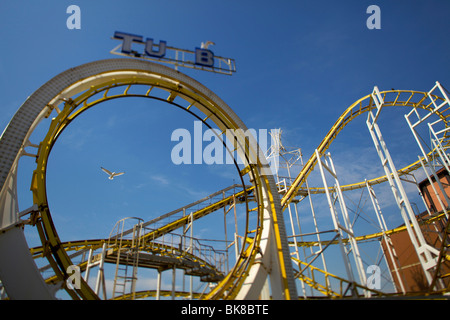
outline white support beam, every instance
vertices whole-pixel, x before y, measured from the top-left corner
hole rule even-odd
[[[419,225],[408,198],[398,173],[386,144],[376,121],[370,121],[375,118],[370,110],[366,123],[378,154],[385,173],[404,222],[410,239],[417,254],[421,265],[424,271],[428,283],[431,284],[433,273],[432,269],[436,266],[438,251],[434,248],[427,244]]]
[[[333,162],[331,158],[330,154],[325,155],[323,161],[317,149],[315,151],[320,171],[334,227],[337,233],[339,245],[349,281],[351,282],[355,282],[350,260],[348,256],[349,253],[342,241],[345,238],[349,240],[350,246],[360,283],[365,287],[367,280],[358,246],[354,234],[341,188]],[[334,179],[334,184],[333,193],[337,196],[333,199],[329,188],[324,169],[326,169]],[[339,206],[344,225],[340,223],[339,215],[335,205],[335,199],[339,204]],[[364,291],[365,296],[370,296],[370,292]],[[356,289],[352,288],[354,296],[357,294]]]
[[[366,181],[366,187],[368,191],[380,228],[383,234],[382,238],[385,244],[385,246],[393,268],[391,274],[394,273],[396,277],[402,293],[406,293],[405,287],[403,282],[404,282],[400,273],[400,266],[398,260],[398,256],[395,249],[393,244],[390,238],[386,233],[387,230],[389,230],[386,223],[379,204],[378,200],[374,191],[371,185]],[[393,282],[394,287],[396,287],[395,282]]]

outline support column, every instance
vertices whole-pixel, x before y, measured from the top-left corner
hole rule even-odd
[[[400,267],[398,264],[398,257],[392,242],[389,236],[385,234],[388,229],[385,220],[380,207],[378,200],[372,187],[366,180],[366,185],[378,222],[383,235],[382,237],[386,247],[390,259],[392,263],[393,268],[393,272],[390,274],[394,273],[396,277],[402,293],[406,293],[405,286],[404,288],[403,280],[399,271]],[[396,287],[395,282],[393,282],[394,287]]]
[[[22,222],[20,221],[17,194],[17,164],[14,164],[13,168],[9,174],[3,187],[0,193],[0,258],[0,278],[9,298],[13,300],[40,300],[55,299],[53,290],[46,284],[35,263],[32,257],[23,231]]]
[[[436,265],[436,257],[439,253],[436,249],[427,244],[414,213],[399,176],[377,123],[377,116],[373,115],[372,111],[369,111],[368,118],[366,122],[368,128],[375,146],[384,170],[395,199],[400,210],[401,215],[404,221],[408,234],[413,245],[425,274],[428,284],[431,284],[432,278],[432,270]],[[380,96],[381,103],[378,109],[377,114],[378,115],[384,103]]]
[[[33,259],[29,253],[29,249],[21,227],[15,227],[0,235],[0,256],[5,257],[15,257],[12,259],[0,259],[0,277],[8,295],[11,300],[50,300],[55,299],[54,295],[43,279],[35,265]],[[28,290],[22,290],[25,286]]]
[[[348,213],[334,165],[329,154],[325,156],[325,161],[322,161],[321,157],[317,149],[315,150],[316,156],[322,178],[327,199],[335,230],[336,230],[340,247],[348,278],[350,282],[355,282],[347,250],[344,245],[342,240],[344,239],[344,233],[346,234],[349,241],[360,281],[362,285],[366,285],[367,280],[358,246],[354,236],[353,229],[349,218]],[[334,187],[334,191],[336,194],[336,199],[339,203],[341,214],[344,221],[344,226],[340,224],[339,217],[335,205],[335,201],[332,199],[325,174],[324,169],[328,171],[334,179],[335,183]],[[357,295],[356,288],[352,288],[354,295]],[[370,296],[370,292],[365,292],[365,296]],[[327,157],[330,163],[326,160]]]

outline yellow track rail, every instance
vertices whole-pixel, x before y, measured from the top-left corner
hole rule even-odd
[[[302,273],[298,272],[296,276],[298,278],[305,282],[309,286],[317,290],[326,296],[330,298],[344,298],[345,296],[346,290],[350,287],[358,288],[363,291],[368,291],[375,295],[380,296],[386,295],[379,291],[368,288],[365,286],[360,285],[355,282],[351,282],[348,280],[325,271],[321,269],[311,265],[305,262],[293,257],[292,259],[300,266],[304,266],[309,269],[309,273],[311,274],[311,277],[306,276],[304,270]],[[334,291],[330,287],[322,285],[322,284],[316,281],[316,274],[319,274],[325,278],[325,282],[327,282],[331,279],[337,280],[339,283],[339,292]]]
[[[318,147],[319,154],[323,155],[338,135],[352,120],[374,108],[373,98],[370,94],[358,100],[345,110],[326,135]],[[427,92],[423,92],[407,90],[390,90],[379,92],[383,97],[385,107],[406,107],[423,109],[433,113],[433,103],[424,104],[425,100],[430,97]],[[307,178],[314,168],[317,163],[316,155],[313,153],[291,185],[281,200],[282,206],[285,207],[294,199],[296,195],[301,189]],[[406,174],[415,170],[420,167],[420,161],[418,160],[398,171],[400,175]],[[340,187],[343,191],[356,189],[365,187],[367,182],[364,181],[342,186]],[[368,180],[369,185],[382,183],[387,180],[386,175]],[[438,112],[434,113],[443,120],[447,129],[449,122],[448,115],[443,113],[449,110],[444,110],[444,112]],[[324,192],[323,188],[310,188],[312,193],[320,193]],[[431,98],[444,101],[442,97],[432,95]],[[449,144],[447,132],[443,144]],[[430,158],[434,153],[433,151],[429,153]]]
[[[200,266],[208,268],[218,273],[222,273],[216,269],[216,266],[211,264],[200,257],[185,251],[180,251],[179,248],[163,244],[152,242],[148,242],[139,248],[139,250],[144,252],[162,255],[176,255],[180,258],[182,256],[191,260],[199,263]],[[85,240],[66,242],[61,244],[66,252],[76,251],[90,249],[94,250],[101,249],[104,243],[108,243],[109,239],[94,239],[90,240]],[[37,247],[29,249],[35,259],[43,256],[43,247]],[[59,280],[56,275],[46,279],[46,283],[55,283]],[[108,254],[112,254],[118,250],[118,246],[107,247]],[[77,266],[79,266],[82,273],[87,269],[87,260]],[[132,241],[125,239],[122,243],[123,247],[132,247]]]
[[[407,107],[426,110],[440,118],[447,129],[449,127],[450,115],[448,108],[442,111],[434,111],[434,106],[433,101],[445,101],[443,98],[435,95],[430,95],[426,92],[398,90],[382,91],[381,93],[384,102],[383,106],[390,107]],[[322,141],[317,149],[322,156],[342,129],[355,118],[371,110],[374,106],[372,95],[367,95],[354,103],[343,113],[335,123]],[[314,152],[282,198],[281,202],[284,210],[298,194],[308,194],[306,188],[302,188],[307,178],[314,168],[318,160]],[[331,292],[324,286],[317,283],[314,279],[310,279],[303,275],[301,275],[303,281],[323,293],[330,296],[339,296],[337,293]],[[421,166],[419,159],[411,164],[397,171],[399,175],[405,175],[417,169]],[[366,181],[363,181],[355,183],[341,186],[342,191],[352,190],[366,187]],[[363,241],[378,238],[383,235],[383,232],[356,237],[356,241]],[[387,176],[381,176],[367,181],[370,185],[379,184],[387,181]],[[444,147],[450,145],[450,137],[447,130],[441,143]],[[298,242],[297,246],[311,246],[318,245],[317,241],[315,242]],[[324,188],[308,188],[311,194],[325,192]],[[400,227],[395,229],[387,231],[387,235],[403,231],[407,227]],[[445,252],[444,247],[441,251],[440,261],[447,259],[450,261],[450,256],[442,253]],[[432,150],[427,156],[431,159],[435,156],[436,150]],[[443,218],[445,214],[442,214],[432,220]],[[331,243],[323,240],[322,244],[326,245]],[[313,274],[314,272],[314,267],[308,266]],[[294,259],[300,264],[304,264],[304,262]],[[430,102],[426,104],[427,97]]]
[[[135,299],[144,299],[150,297],[156,297],[158,293],[157,292],[156,290],[149,290],[145,291],[138,291],[134,293]],[[191,297],[191,293],[190,292],[182,291],[175,291],[174,294],[177,297],[185,298],[189,298]],[[168,290],[160,290],[159,294],[163,297],[171,297],[173,293],[172,291]],[[115,296],[114,300],[129,300],[131,297],[130,293],[125,295],[116,297]],[[193,292],[192,294],[192,298],[195,299],[201,299],[205,295],[197,292]]]
[[[401,226],[396,228],[382,232],[358,236],[355,236],[355,240],[358,242],[362,242],[367,241],[378,239],[384,235],[389,236],[393,234],[401,232],[406,230],[406,226]],[[309,247],[316,246],[320,244],[324,245],[333,244],[338,244],[338,240],[328,241],[325,240],[320,242],[316,241],[297,241],[297,246],[302,247]],[[434,217],[426,220],[420,223],[427,224],[446,218],[446,213],[440,213]],[[347,243],[349,239],[341,239],[342,243]]]
[[[239,129],[240,125],[218,106],[214,105],[210,97],[194,90],[185,84],[181,84],[177,79],[167,79],[157,76],[142,75],[138,72],[131,76],[110,77],[106,82],[106,77],[74,98],[64,98],[65,102],[62,110],[51,105],[48,106],[50,110],[56,109],[58,114],[52,121],[46,136],[39,146],[36,169],[33,174],[31,186],[34,202],[39,208],[39,213],[33,214],[31,218],[36,226],[43,245],[43,254],[49,261],[59,280],[63,282],[69,275],[65,272],[72,263],[63,247],[52,221],[46,193],[46,171],[49,155],[54,144],[65,128],[79,115],[86,110],[102,102],[123,97],[142,97],[162,100],[167,102],[187,111],[205,123],[206,119],[215,123],[225,133],[226,129]],[[258,252],[261,229],[262,205],[258,204],[255,209],[258,213],[252,216],[256,218],[257,236],[253,238],[253,243],[243,248],[239,259],[228,278],[217,286],[215,293],[208,297],[213,298],[226,298],[232,296],[245,280],[248,270],[253,264],[254,257]],[[81,288],[75,291],[67,290],[73,299],[98,299],[96,295],[82,279]],[[146,236],[149,238],[156,237],[186,224],[188,217],[174,222]],[[267,184],[258,171],[259,163],[249,167],[255,185],[260,186]],[[166,100],[150,95],[154,87],[169,93]],[[148,90],[144,93],[131,93],[131,86],[147,86]],[[198,212],[195,218],[197,219],[217,209],[210,207]],[[188,107],[174,103],[175,97],[180,97],[189,103]],[[109,95],[110,89],[125,88],[122,93]],[[257,201],[264,199],[259,189],[257,193]],[[278,249],[282,248],[278,234],[276,238]],[[289,297],[289,289],[285,287],[285,296]],[[247,202],[247,220],[249,216],[249,210]],[[243,237],[247,237],[248,229]],[[216,205],[223,205],[225,201]],[[197,113],[192,112],[195,108]]]
[[[49,155],[54,144],[65,128],[79,115],[88,109],[102,102],[123,97],[142,97],[163,100],[189,112],[205,123],[207,119],[217,124],[222,133],[227,129],[238,129],[239,125],[235,120],[227,116],[226,112],[212,102],[209,96],[201,93],[175,79],[144,75],[142,70],[131,76],[110,77],[107,81],[103,79],[72,99],[66,97],[63,110],[56,109],[58,114],[52,121],[46,136],[39,146],[36,169],[33,174],[31,186],[34,202],[39,208],[39,213],[32,215],[31,219],[37,227],[43,245],[41,254],[48,259],[59,281],[63,281],[69,277],[65,271],[72,263],[57,233],[52,221],[46,193],[46,172]],[[263,204],[259,202],[255,209],[258,213],[254,238],[249,238],[248,224],[245,236],[247,246],[243,247],[238,261],[231,272],[224,279],[206,298],[213,299],[220,299],[234,298],[244,282],[260,248],[262,215]],[[342,129],[355,118],[374,108],[371,95],[367,95],[354,103],[341,115],[322,141],[317,149],[321,155],[326,151]],[[400,90],[382,91],[385,106],[398,106],[423,109],[433,113],[432,103],[424,104],[425,100],[431,97],[425,92]],[[283,210],[291,202],[302,188],[307,177],[313,170],[317,160],[314,152],[281,200]],[[247,166],[240,174],[241,176],[249,170],[256,186],[255,193],[258,201],[267,197],[271,205],[270,212],[277,212],[274,196],[269,192],[263,196],[260,186],[268,184],[268,180],[257,171],[259,164]],[[279,227],[281,223],[278,216],[272,214],[273,219],[276,249],[283,273],[286,269],[286,260],[283,256],[283,248]],[[144,236],[150,240],[172,231],[188,223],[189,216],[168,224]],[[90,287],[82,279],[81,287],[78,291],[67,290],[74,299],[99,299]],[[195,219],[199,219],[223,206],[230,199],[225,199],[196,213]],[[168,93],[167,99],[156,98],[150,94],[154,88],[162,89]],[[405,174],[419,168],[419,160],[400,170],[398,174]],[[130,93],[130,89],[136,85],[149,86],[145,94]],[[282,273],[284,294],[287,299],[291,298],[288,286],[287,274]],[[366,181],[343,186],[342,190],[351,190],[366,186]],[[371,184],[386,182],[386,175],[367,181]],[[448,116],[442,112],[435,112],[448,128]],[[178,96],[190,104],[184,107],[173,102]],[[121,93],[109,95],[109,90],[124,86],[125,90]],[[448,137],[446,132],[444,144],[449,145]],[[313,192],[322,192],[321,188],[312,188]],[[433,99],[438,100],[443,98],[432,95]],[[247,202],[247,221],[248,223],[249,210]],[[192,113],[193,108],[199,113]],[[50,111],[54,106],[48,105]],[[429,152],[430,158],[434,152]]]

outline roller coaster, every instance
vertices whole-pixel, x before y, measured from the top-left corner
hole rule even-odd
[[[226,103],[203,85],[180,72],[152,62],[123,58],[96,61],[66,70],[43,85],[26,100],[13,117],[0,138],[0,289],[2,299],[56,299],[60,296],[73,300],[184,299],[226,300],[263,299],[327,299],[403,297],[446,298],[449,291],[449,247],[448,198],[445,186],[438,177],[438,171],[450,173],[448,154],[450,102],[447,90],[438,82],[429,91],[395,90],[380,91],[376,86],[371,93],[355,102],[344,111],[305,164],[301,149],[284,147],[280,135],[272,137],[275,142],[267,152],[261,151],[255,139],[245,134],[246,126]],[[234,160],[238,181],[201,199],[148,221],[138,217],[125,217],[116,223],[109,236],[75,241],[63,241],[55,228],[46,189],[48,160],[53,147],[66,128],[84,112],[104,102],[127,97],[157,100],[188,113],[209,128],[215,128],[227,152],[238,154],[240,161]],[[364,116],[384,173],[378,177],[341,185],[329,148],[340,132],[351,122]],[[400,169],[396,168],[379,126],[381,111],[387,108],[410,108],[405,115],[405,126],[410,128],[420,150],[418,160]],[[407,285],[399,259],[400,252],[391,239],[398,234],[406,234],[425,285],[416,291]],[[430,211],[421,193],[417,192],[427,208],[425,214],[416,213],[403,184],[418,185],[413,174],[422,169],[436,194],[436,209]],[[30,177],[33,206],[20,212],[17,184],[19,161],[23,156],[36,159],[36,166]],[[386,185],[394,197],[403,224],[390,229],[386,223],[374,188]],[[374,232],[360,229],[356,222],[363,219],[362,205],[353,212],[347,202],[349,192],[365,192],[373,211],[370,218],[377,225]],[[195,225],[207,220],[213,226],[222,225],[222,232],[212,239],[194,237]],[[24,228],[36,230],[42,245],[29,248]],[[38,143],[30,142],[32,134],[38,126],[47,126],[45,137]],[[268,161],[274,157],[280,162],[280,170],[273,174]],[[439,240],[430,244],[427,232],[431,228]],[[234,133],[232,149],[225,142],[230,129]],[[318,214],[313,201],[320,204],[328,214]],[[430,137],[430,145],[424,145],[422,137],[424,130]],[[381,270],[383,263],[387,271],[367,275],[369,270]],[[368,250],[371,259],[369,264],[364,257]],[[311,187],[310,180],[322,183]]]

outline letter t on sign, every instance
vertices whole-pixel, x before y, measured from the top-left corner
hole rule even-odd
[[[116,39],[121,39],[123,40],[122,47],[122,52],[127,54],[131,53],[132,42],[137,42],[142,43],[143,38],[142,37],[142,36],[125,33],[119,32],[115,32],[114,37]]]

